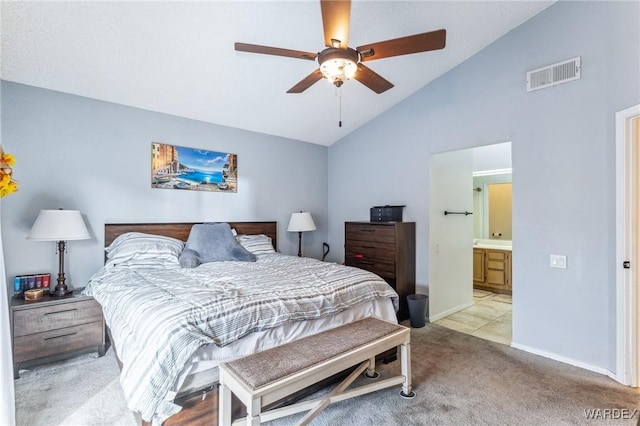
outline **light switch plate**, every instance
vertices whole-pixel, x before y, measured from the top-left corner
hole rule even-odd
[[[550,255],[550,267],[552,268],[567,269],[567,256],[565,255]]]

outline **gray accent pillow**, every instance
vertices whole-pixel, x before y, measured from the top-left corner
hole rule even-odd
[[[195,250],[187,248],[183,250],[179,257],[179,262],[182,268],[195,268],[201,264],[198,254]]]
[[[194,224],[191,230],[183,252],[188,252],[185,254],[184,265],[190,265],[196,263],[193,258],[194,254],[197,258],[197,264],[220,261],[242,261],[255,262],[256,256],[248,251],[238,243],[230,228],[229,224],[225,223]]]

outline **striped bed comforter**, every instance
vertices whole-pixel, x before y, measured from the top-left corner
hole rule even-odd
[[[94,297],[102,306],[106,322],[123,365],[120,380],[130,409],[139,412],[144,420],[160,423],[181,409],[172,403],[179,374],[194,352],[205,344],[226,345],[252,332],[266,330],[289,322],[314,319],[337,313],[363,302],[381,298],[391,298],[398,310],[398,296],[386,282],[376,275],[363,270],[315,260],[277,254],[259,256],[257,262],[217,262],[205,264],[193,269],[138,269],[120,268],[102,269],[93,276],[83,293]]]

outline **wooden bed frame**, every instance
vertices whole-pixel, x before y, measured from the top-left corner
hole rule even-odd
[[[134,223],[112,224],[105,224],[105,247],[111,244],[114,239],[120,235],[127,232],[138,232],[171,237],[186,241],[193,225],[201,222],[183,223]],[[264,222],[226,222],[239,234],[264,234],[268,236],[272,239],[274,247],[277,252],[277,222],[273,221],[268,221]]]
[[[216,425],[218,421],[217,409],[218,401],[218,394],[217,383],[195,393],[180,398],[175,401],[184,407],[181,411],[164,422],[165,426],[190,424],[190,426],[209,425]],[[186,242],[193,225],[201,222],[182,222],[178,223],[115,223],[105,224],[105,247],[109,246],[119,235],[129,232],[137,232],[172,237]],[[277,252],[277,221],[265,221],[263,222],[227,222],[239,234],[253,235],[258,234],[265,234],[271,238]],[[237,415],[243,415],[242,405],[237,402],[233,405]],[[119,366],[123,368],[117,356],[117,348],[113,346]],[[151,425],[151,422],[141,421],[143,425]],[[113,342],[109,332],[109,339]],[[142,420],[137,415],[138,420]]]

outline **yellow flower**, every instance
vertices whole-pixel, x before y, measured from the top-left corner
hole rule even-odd
[[[12,178],[12,174],[13,172],[11,166],[15,165],[16,160],[14,156],[3,151],[0,145],[0,198],[11,194],[16,192],[18,187],[16,182]]]
[[[17,192],[17,183],[13,181],[9,180],[8,184],[4,184],[4,176],[0,185],[0,198],[11,194],[15,192]]]
[[[7,153],[3,153],[2,157],[0,158],[0,162],[6,163],[7,165],[11,166],[15,165],[15,156],[14,156],[11,154]]]

